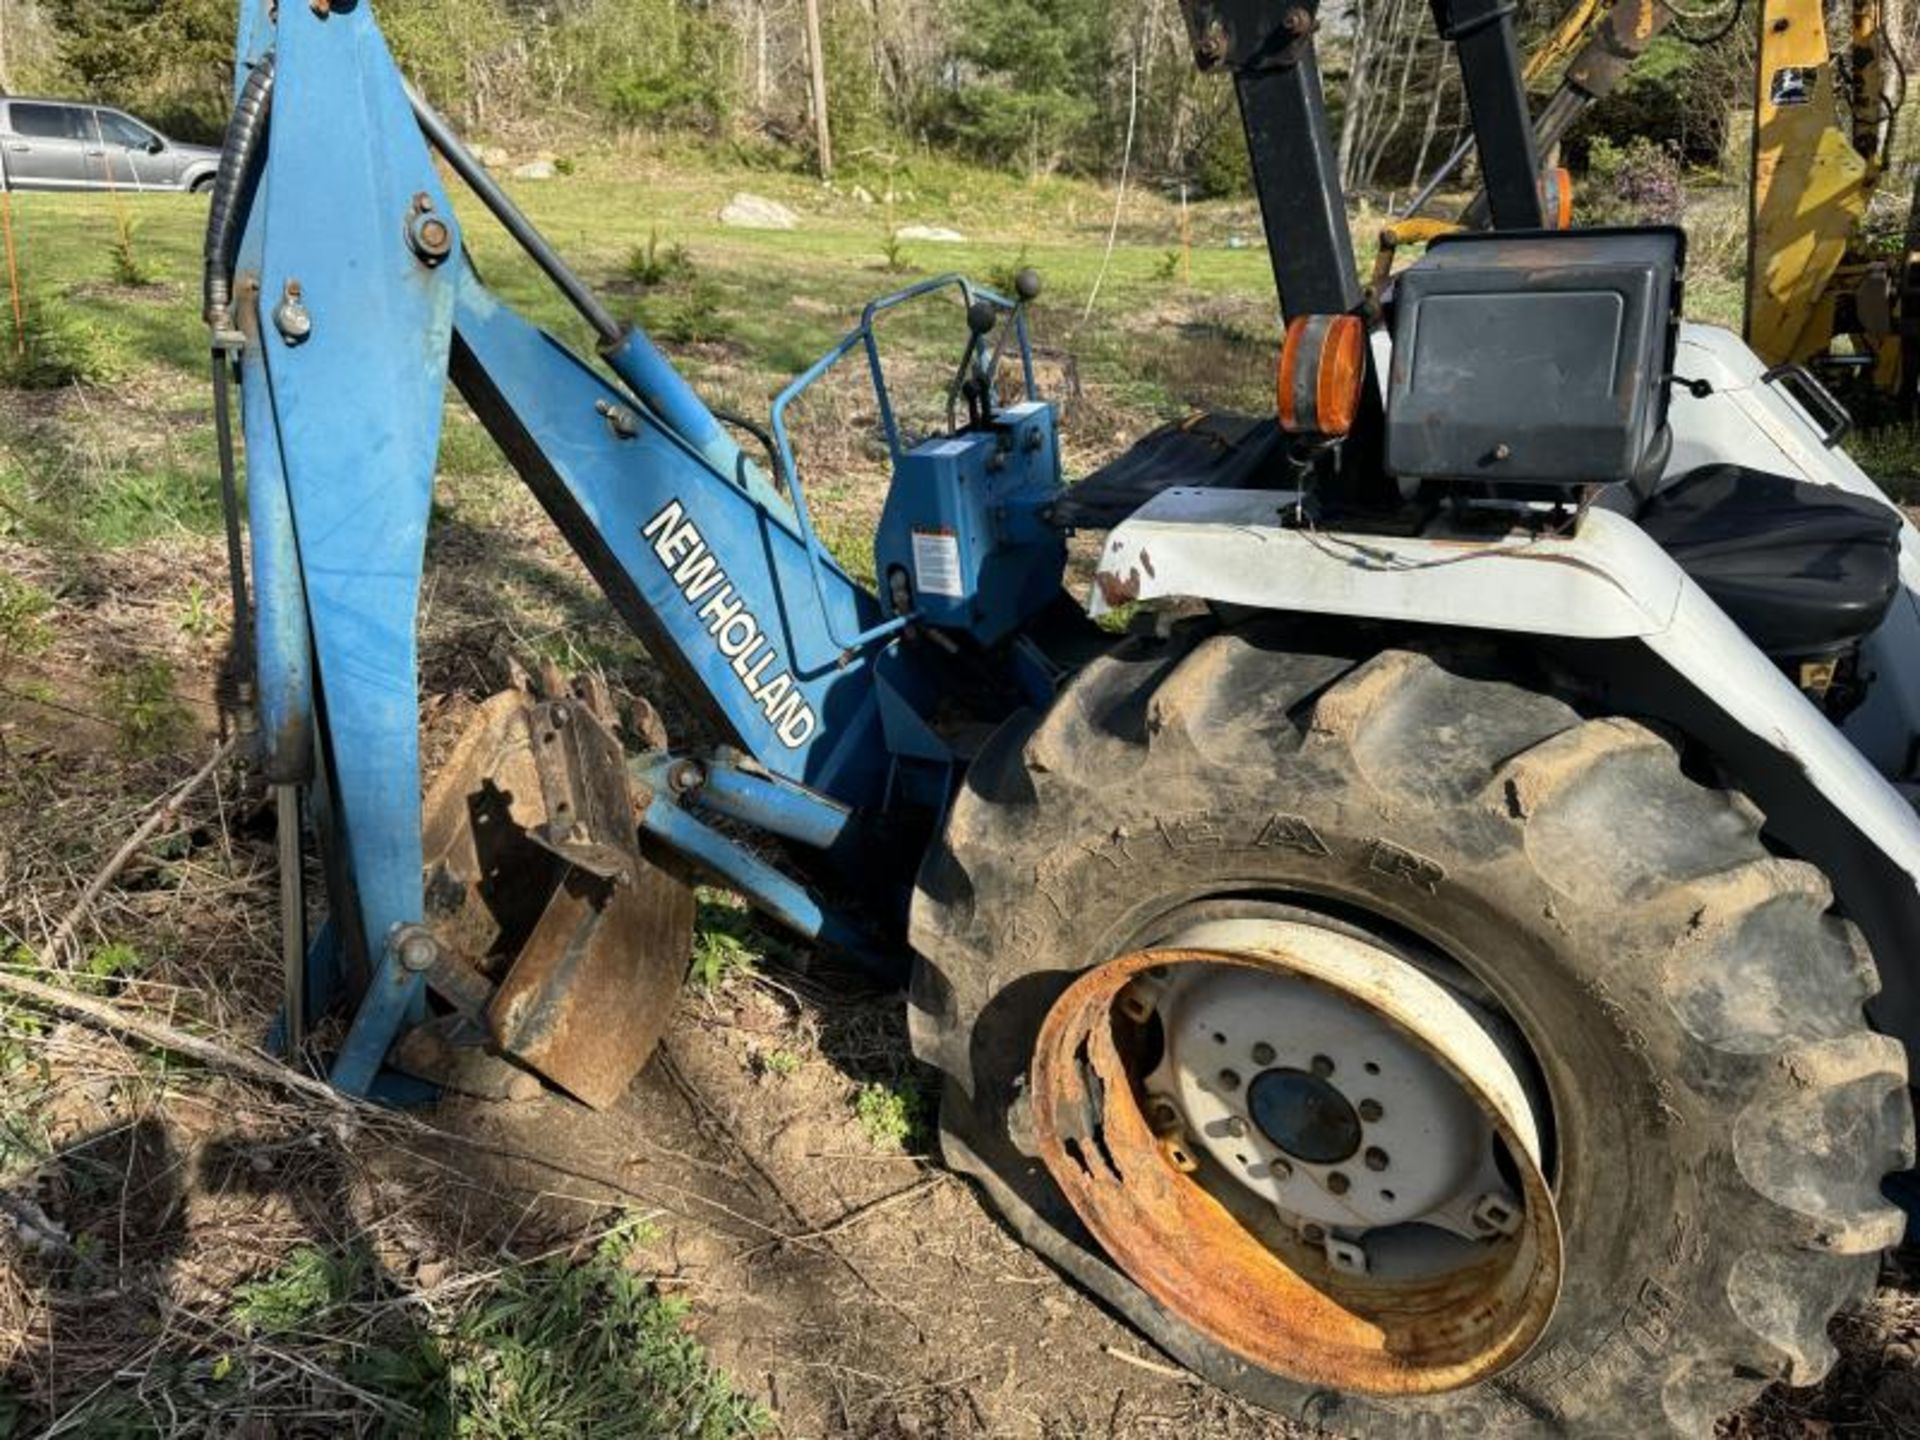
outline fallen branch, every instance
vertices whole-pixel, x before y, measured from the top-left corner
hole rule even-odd
[[[187,800],[203,787],[236,750],[238,736],[223,743],[199,771],[172,791],[142,822],[87,885],[77,902],[55,929],[49,940],[45,957],[47,965],[64,965],[67,950],[73,946],[78,928],[101,895],[145,844],[165,825],[177,816]]]
[[[687,1188],[656,1180],[643,1189],[615,1177],[449,1130],[351,1096],[260,1054],[223,1045],[90,996],[45,983],[0,965],[0,992],[11,993],[46,1008],[65,1012],[99,1028],[133,1037],[145,1044],[323,1102],[332,1113],[352,1115],[428,1139],[439,1140],[504,1159],[517,1161],[600,1186],[612,1193],[655,1204],[699,1224],[699,1217],[664,1204],[656,1192],[664,1191],[735,1220],[779,1243],[793,1243],[829,1256],[834,1250],[764,1223]],[[444,1165],[430,1156],[410,1151],[417,1158]]]
[[[308,1077],[260,1054],[225,1046],[105,1001],[29,977],[10,969],[0,968],[0,990],[22,997],[38,1005],[71,1014],[107,1030],[133,1037],[159,1049],[173,1052],[215,1068],[227,1070],[325,1102],[332,1109],[351,1112],[363,1109],[363,1102],[357,1102],[319,1080]]]
[[[785,1243],[815,1241],[831,1237],[899,1204],[919,1196],[946,1183],[949,1177],[944,1174],[936,1174],[873,1201],[855,1207],[835,1221],[815,1229],[783,1237]],[[749,1252],[748,1259],[779,1242],[774,1240]]]

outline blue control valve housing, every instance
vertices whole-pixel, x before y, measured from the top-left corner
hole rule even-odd
[[[963,632],[988,647],[1016,633],[1058,594],[1066,557],[1063,537],[1043,519],[1043,509],[1058,497],[1061,482],[1055,408],[1048,402],[1029,399],[988,413],[988,418],[958,431],[925,439],[899,454],[875,541],[876,569],[883,605],[890,614],[916,614],[917,622],[937,629]]]

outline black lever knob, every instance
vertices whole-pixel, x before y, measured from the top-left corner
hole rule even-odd
[[[991,303],[983,299],[974,301],[968,308],[967,321],[970,331],[976,336],[985,336],[993,330],[997,322],[997,311]]]
[[[1036,270],[1030,267],[1020,269],[1013,280],[1017,298],[1024,303],[1030,303],[1039,297],[1042,289],[1041,278]]]

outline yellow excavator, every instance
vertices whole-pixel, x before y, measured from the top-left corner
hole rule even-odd
[[[1905,85],[1903,69],[1884,29],[1881,0],[1853,0],[1844,95],[1820,0],[1760,0],[1745,329],[1749,344],[1771,364],[1803,363],[1858,371],[1875,388],[1911,408],[1920,379],[1920,243],[1911,204],[1904,234],[1890,246],[1867,225],[1869,202],[1886,171]]]
[[[1882,0],[1851,0],[1849,45],[1842,66],[1830,41],[1820,0],[1757,0],[1757,37],[1744,331],[1748,344],[1771,365],[1805,364],[1844,373],[1911,410],[1920,394],[1920,206],[1911,206],[1903,234],[1891,240],[1868,225],[1869,202],[1886,171],[1905,89],[1905,71],[1885,29]],[[1562,70],[1560,82],[1534,121],[1538,149],[1547,155],[1579,115],[1613,90],[1675,16],[1664,0],[1579,0],[1530,58],[1524,74],[1530,83]],[[1453,221],[1419,214],[1455,168],[1451,159],[1381,237],[1374,279],[1384,285],[1399,247],[1485,224],[1484,198],[1477,198]],[[1564,173],[1548,172],[1549,219],[1570,217]]]

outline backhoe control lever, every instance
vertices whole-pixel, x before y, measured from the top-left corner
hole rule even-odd
[[[968,342],[948,395],[948,424],[950,430],[955,428],[956,399],[966,399],[969,427],[982,427],[991,420],[991,366],[986,360],[984,342],[997,325],[998,313],[992,302],[977,298],[967,308]]]

